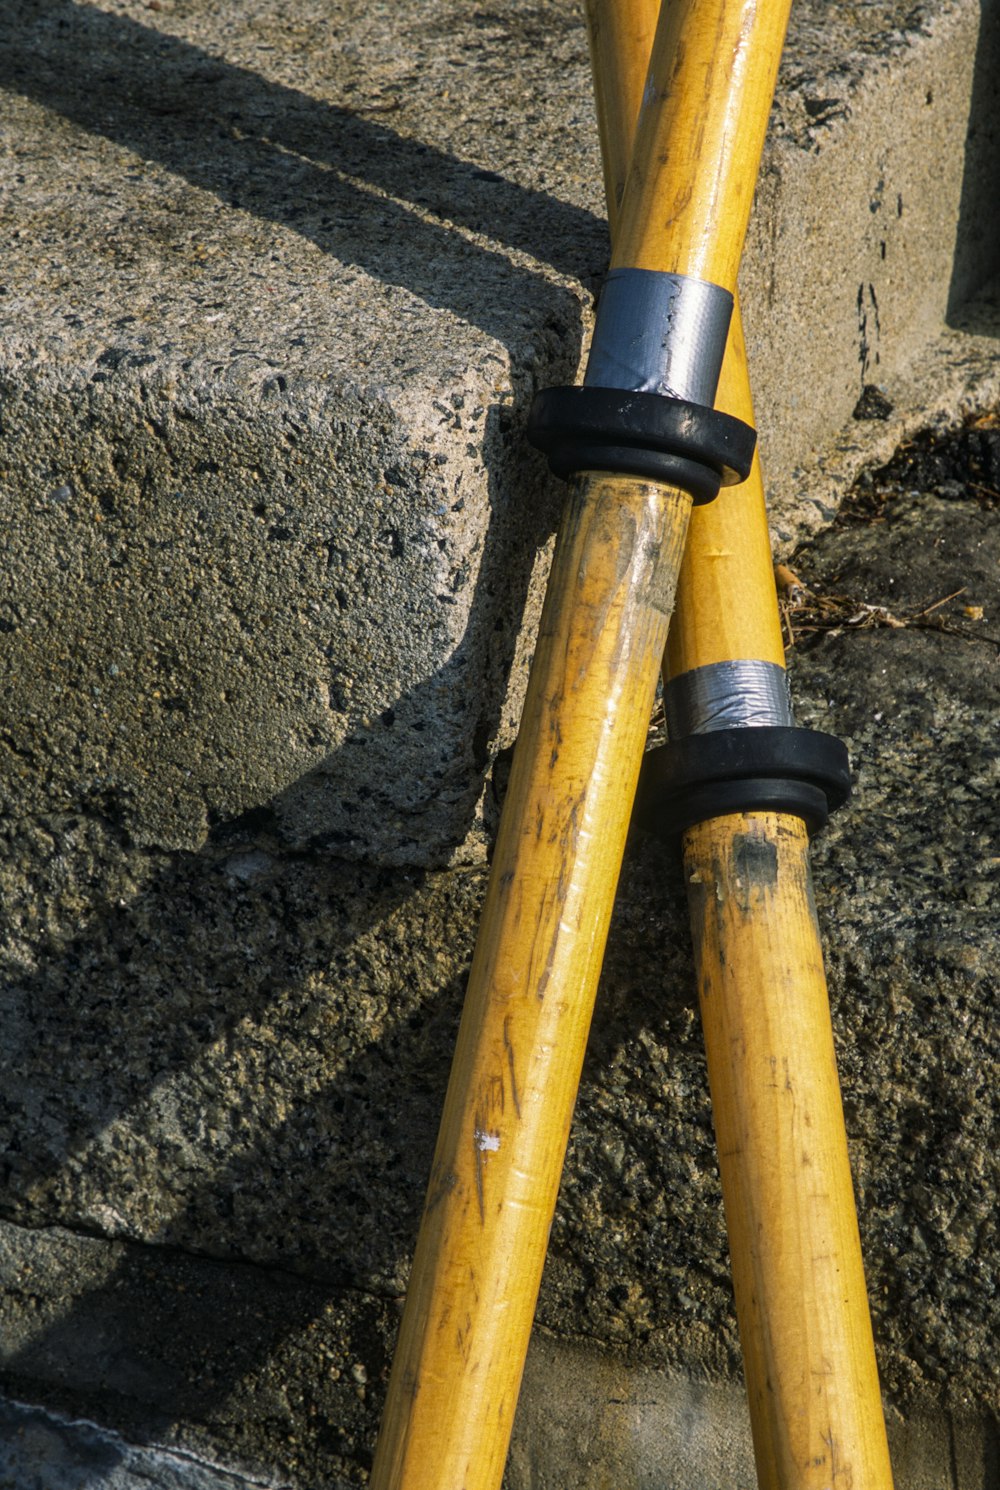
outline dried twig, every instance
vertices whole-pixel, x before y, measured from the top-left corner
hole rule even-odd
[[[964,586],[920,608],[896,612],[883,605],[860,599],[854,596],[822,593],[812,590],[786,565],[777,565],[775,571],[780,613],[787,647],[793,646],[800,637],[826,631],[881,629],[932,629],[960,636],[968,640],[982,641],[1000,647],[1000,638],[934,613],[966,592]],[[978,607],[968,606],[966,612],[977,619]]]

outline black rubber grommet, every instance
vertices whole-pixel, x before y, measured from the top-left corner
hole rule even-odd
[[[564,478],[583,470],[606,471],[660,480],[689,491],[696,505],[713,500],[721,486],[744,481],[751,467],[757,433],[742,421],[706,406],[657,394],[592,387],[556,387],[537,393],[529,414],[527,433],[531,443],[547,455],[552,472]]]
[[[635,823],[657,836],[672,839],[695,823],[728,813],[759,811],[789,812],[803,818],[811,835],[825,826],[830,813],[842,805],[850,794],[850,768],[846,746],[834,736],[806,729],[773,727],[745,727],[693,735],[648,752],[644,762],[636,804]]]

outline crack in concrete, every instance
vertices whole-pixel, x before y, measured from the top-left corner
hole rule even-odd
[[[90,1229],[81,1224],[62,1221],[29,1223],[11,1218],[0,1210],[0,1228],[6,1227],[26,1235],[65,1235],[112,1247],[131,1248],[167,1258],[183,1258],[226,1270],[237,1270],[280,1277],[315,1287],[333,1289],[339,1294],[394,1304],[400,1297],[396,1291],[367,1288],[322,1275],[301,1271],[271,1262],[260,1262],[244,1257],[227,1257],[176,1245],[152,1242],[141,1238],[111,1234]]]
[[[153,1483],[165,1490],[289,1490],[288,1480],[264,1479],[204,1457],[186,1449],[155,1443],[137,1444],[91,1420],[67,1416],[37,1405],[0,1397],[0,1427],[9,1430],[0,1439],[0,1472],[29,1473],[33,1484],[44,1485],[45,1490],[75,1490],[84,1484],[91,1490],[129,1490],[142,1484]]]

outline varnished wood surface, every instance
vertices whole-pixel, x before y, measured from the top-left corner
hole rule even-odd
[[[661,662],[691,502],[687,495],[629,478],[586,475],[576,485],[557,545],[371,1481],[376,1490],[495,1490],[500,1483],[658,668]],[[711,278],[731,289],[746,227],[743,197],[751,192],[770,101],[771,60],[755,65],[754,49],[767,44],[767,28],[753,26],[745,0],[732,39],[736,48],[727,62],[712,51],[728,43],[724,9],[717,0],[697,0],[710,22],[696,35],[682,28],[688,66],[671,56],[646,109],[648,157],[639,159],[622,204],[641,254],[618,262]],[[706,132],[699,111],[708,87],[736,100],[722,107],[722,126]],[[678,171],[687,171],[686,206],[678,207]],[[698,141],[670,141],[671,130],[694,129]],[[669,7],[671,15],[694,9],[688,0]],[[747,143],[730,141],[726,129],[739,128]],[[715,99],[704,118],[720,122]],[[721,247],[706,257],[706,243],[719,239]]]
[[[716,500],[693,511],[666,657],[666,676],[722,661],[749,658],[785,665],[784,649],[772,571],[772,558],[760,457],[757,451],[747,481],[736,488],[723,489]],[[614,238],[659,10],[658,0],[588,0],[587,15],[609,222]],[[740,308],[737,296],[715,405],[749,424],[755,422]]]
[[[887,1490],[892,1483],[867,1304],[819,938],[812,903],[806,834],[798,818],[780,815],[736,815],[691,829],[685,837],[688,889],[760,1490]],[[668,646],[666,676],[719,661],[754,657],[784,665],[760,463],[756,457],[748,482],[693,512]],[[648,50],[656,20],[656,0],[589,0],[588,11],[609,215],[615,221],[645,69],[627,47]],[[755,422],[737,301],[716,403],[749,423]]]
[[[691,275],[734,291],[788,17],[789,0],[671,0],[661,8],[653,44],[649,76],[641,101],[633,149],[613,243],[612,266],[658,269]]]
[[[617,230],[618,215],[629,167],[637,117],[647,78],[659,10],[659,0],[586,0],[586,14],[608,219],[613,241]]]
[[[694,509],[665,661],[667,679],[696,668],[734,659],[754,659],[785,666],[785,655],[775,585],[760,454],[756,452],[748,479],[738,487],[723,487],[715,501]],[[740,308],[736,301],[715,405],[753,425],[754,418]]]
[[[462,1020],[372,1480],[376,1490],[494,1490],[502,1474],[610,917],[690,508],[689,496],[648,482],[593,475],[576,484],[558,542]]]
[[[801,820],[788,815],[762,813],[725,816],[686,831],[684,864],[738,1314],[760,1490],[890,1490],[892,1484],[819,936],[811,894],[807,834]]]

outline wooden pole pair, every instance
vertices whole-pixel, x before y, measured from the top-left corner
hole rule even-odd
[[[851,1485],[862,1490],[888,1490],[892,1483],[844,1126],[819,932],[812,897],[805,823],[790,812],[724,814],[688,827],[683,836],[685,874],[758,1480],[761,1490],[814,1490]],[[693,512],[663,675],[668,690],[698,670],[751,660],[785,667],[761,471],[756,453],[748,481]],[[657,18],[656,0],[587,0],[609,219],[614,228]],[[754,412],[737,301],[716,404],[752,424]]]
[[[557,544],[372,1475],[373,1490],[495,1490],[501,1481],[609,922],[693,501],[686,486],[614,468],[576,473]],[[734,814],[687,829],[685,857],[759,1472],[762,1486],[882,1490],[891,1483],[873,1420],[881,1421],[822,976],[809,894],[805,826],[785,813]],[[668,0],[657,31],[646,85],[652,26],[647,7],[594,2],[590,13],[616,269],[678,276],[733,291],[787,18],[786,0]],[[734,656],[783,661],[776,612],[753,601],[763,620],[733,622],[730,580],[742,580],[749,544],[771,583],[760,473],[750,494],[697,509],[682,581],[683,618],[671,648],[671,678]],[[739,332],[730,341],[722,397],[744,415],[750,408]]]

